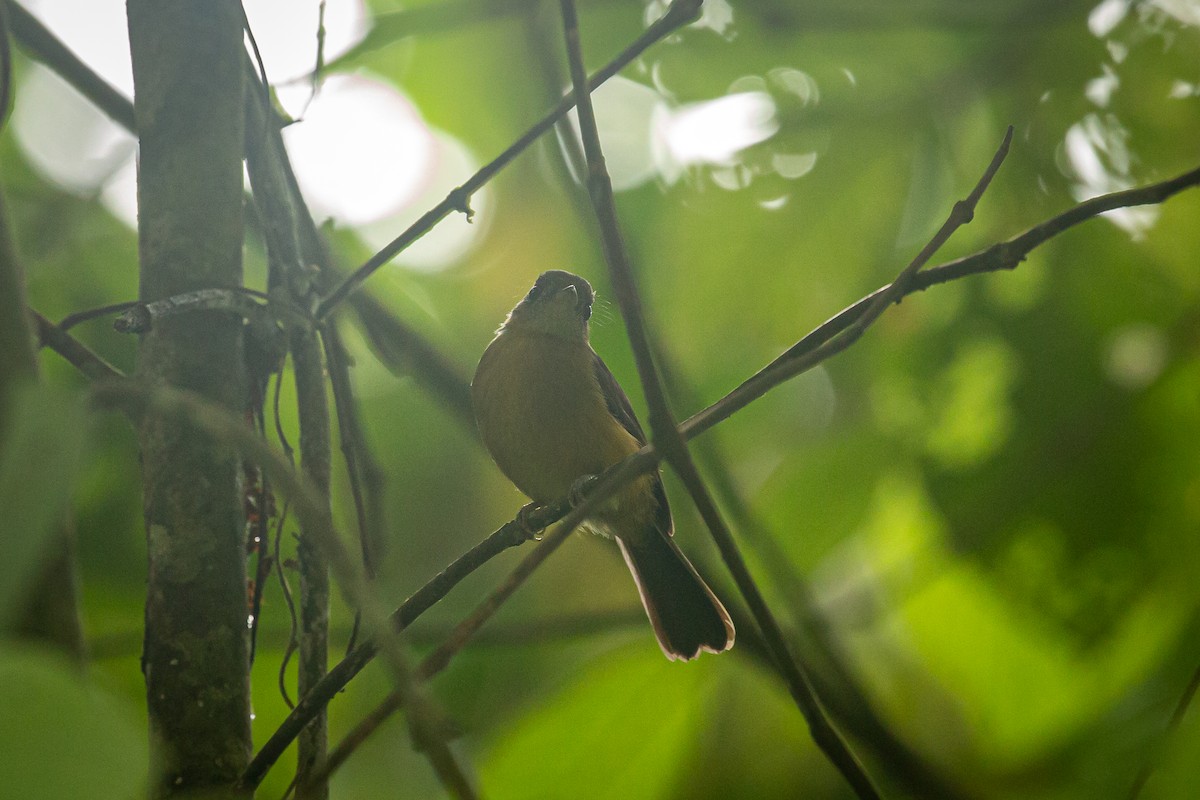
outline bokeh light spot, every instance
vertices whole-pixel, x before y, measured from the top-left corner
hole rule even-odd
[[[389,83],[357,75],[330,77],[324,84],[301,121],[284,129],[284,138],[293,159],[298,181],[317,212],[353,226],[373,222],[407,207],[433,175],[434,136],[410,100]]]
[[[1168,345],[1166,337],[1160,328],[1147,324],[1135,324],[1124,327],[1115,333],[1108,346],[1105,361],[1106,372],[1111,380],[1118,385],[1131,390],[1143,388],[1158,378],[1167,363]]]

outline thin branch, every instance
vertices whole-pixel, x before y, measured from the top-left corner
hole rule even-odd
[[[275,529],[273,541],[273,552],[276,577],[289,614],[289,636],[280,663],[277,674],[277,681],[281,696],[290,710],[296,706],[288,693],[286,681],[288,665],[292,656],[299,647],[298,637],[299,621],[293,593],[285,571],[281,551],[283,535],[290,508],[290,498],[286,498],[282,506]],[[289,441],[283,428],[280,412],[280,398],[285,364],[281,364],[275,376],[272,406],[272,413],[275,432],[281,448],[290,466],[294,469],[295,465],[294,450]]]
[[[1161,203],[1185,189],[1200,185],[1200,166],[1169,180],[1090,199],[1008,240],[996,244],[974,254],[917,272],[902,296],[967,276],[1016,268],[1031,251],[1054,236],[1080,223],[1119,208]],[[680,428],[688,439],[696,436],[731,416],[779,384],[819,363],[823,356],[814,361],[811,356],[840,332],[853,326],[875,301],[891,287],[889,283],[856,302],[819,326],[782,354],[723,397],[685,421]]]
[[[330,565],[349,604],[362,611],[364,620],[395,677],[397,688],[405,697],[418,746],[425,749],[444,784],[462,798],[475,796],[437,727],[441,728],[422,693],[416,686],[408,659],[389,618],[343,545],[332,520],[316,489],[292,468],[284,456],[270,446],[236,416],[191,392],[161,386],[147,387],[128,380],[95,385],[92,395],[99,406],[120,409],[137,417],[150,410],[158,414],[181,418],[260,465],[295,504],[302,524],[312,531],[327,555]]]
[[[317,309],[316,318],[322,321],[348,295],[358,288],[369,276],[427,233],[432,227],[455,210],[465,214],[469,220],[472,214],[469,203],[471,197],[519,154],[548,130],[576,104],[569,95],[502,153],[474,174],[466,183],[450,192],[444,200],[428,211],[399,236],[369,259],[324,299]],[[589,79],[588,86],[593,89],[613,76],[652,45],[694,19],[699,12],[702,0],[673,0],[662,17],[649,26],[631,45]]]
[[[707,438],[690,447],[720,503],[777,589],[788,599],[799,632],[785,634],[786,641],[797,641],[793,653],[829,713],[840,726],[870,748],[918,797],[956,797],[960,792],[941,776],[906,742],[882,721],[873,701],[869,699],[843,645],[823,614],[808,582],[794,568],[778,537],[747,502],[721,455],[719,440]],[[694,394],[664,350],[656,350],[656,361],[672,396],[691,399]],[[738,650],[748,646],[749,619],[744,627],[738,624]],[[761,643],[763,662],[773,669],[773,659]]]
[[[258,470],[257,485],[247,497],[253,497],[255,506],[250,524],[252,530],[253,548],[257,556],[250,602],[250,638],[249,661],[251,665],[255,663],[261,618],[263,594],[273,566],[270,544],[271,526],[269,516],[269,507],[273,501],[268,478]],[[262,418],[262,407],[256,410],[258,417],[254,422],[260,436],[263,435]]]
[[[1200,688],[1200,665],[1193,672],[1181,696],[1178,701],[1163,735],[1168,738],[1178,729],[1191,704]],[[1151,757],[1141,769],[1133,782],[1128,796],[1129,800],[1138,800],[1145,786],[1157,767],[1157,758]]]
[[[633,275],[619,227],[611,183],[604,162],[595,116],[585,77],[576,10],[573,0],[560,0],[565,39],[588,170],[587,185],[600,229],[604,253],[636,362],[649,409],[649,422],[654,442],[679,475],[706,524],[766,640],[779,669],[816,742],[860,798],[876,800],[881,796],[859,761],[824,714],[808,678],[787,649],[782,631],[757,587],[732,536],[702,480],[673,419],[652,355],[652,351]]]
[[[139,300],[116,303],[72,313],[63,318],[58,324],[59,329],[65,332],[82,323],[95,319],[126,311],[140,304]]]
[[[314,690],[311,696],[303,699],[252,760],[240,782],[243,787],[252,788],[258,784],[314,712],[311,707],[328,703],[375,655],[373,645],[368,641],[340,662]],[[515,519],[504,526],[416,593],[392,615],[393,624],[403,627],[433,605],[464,577],[488,559],[510,545],[497,543],[521,530]],[[680,433],[689,440],[713,427],[782,381],[756,386],[757,395],[745,400],[746,383],[680,425]],[[852,323],[857,316],[882,290],[869,295],[805,337],[793,350],[804,346],[812,349]],[[628,478],[650,471],[661,457],[652,445],[647,445],[617,466],[629,469]],[[536,511],[530,522],[536,527],[545,527],[562,518],[570,504],[565,499]],[[933,272],[935,268],[918,274],[909,293],[925,287],[920,284],[923,277]],[[1190,181],[1177,187],[1166,196],[1200,181],[1200,169]],[[1139,194],[1132,197],[1139,203],[1154,202]],[[1093,215],[1121,205],[1094,210]],[[978,272],[992,271],[981,267]],[[966,272],[956,278],[975,273]],[[772,364],[785,359],[785,355]],[[1089,201],[1094,209],[1096,202]]]
[[[957,230],[973,220],[976,206],[1008,154],[1014,130],[1011,124],[1007,129],[1001,143],[984,173],[968,197],[955,203],[947,219],[931,239],[887,288],[871,302],[862,315],[843,335],[851,341],[842,345],[842,349],[852,343],[885,311],[888,306],[902,298],[914,277]]]
[[[253,758],[239,781],[242,788],[256,788],[270,768],[313,716],[344,688],[374,657],[377,651],[373,641],[367,641],[343,658],[311,692],[301,700]],[[496,555],[529,539],[529,533],[518,520],[514,518],[457,559],[408,598],[391,616],[391,624],[401,632],[414,620],[435,604],[462,580]],[[564,501],[537,509],[528,515],[530,527],[536,530],[552,524],[567,513],[570,504]]]
[[[368,292],[355,292],[348,300],[358,318],[363,333],[374,355],[393,375],[403,378],[412,376],[419,386],[433,395],[441,409],[449,414],[472,436],[477,436],[468,380],[457,363]],[[333,272],[323,273],[321,277],[332,276]]]
[[[350,357],[335,324],[331,321],[322,327],[322,338],[337,417],[340,443],[351,487],[355,507],[362,561],[368,578],[374,579],[376,571],[377,550],[383,539],[382,510],[383,474],[367,443],[366,434],[353,392],[349,369]]]
[[[131,132],[137,130],[132,103],[82,61],[30,13],[14,0],[3,0],[9,15],[9,24],[13,34],[28,56],[52,69],[83,95],[88,98],[107,116]]]
[[[442,644],[423,659],[417,671],[420,680],[427,680],[445,669],[453,658],[530,576],[567,538],[584,519],[631,480],[649,467],[632,457],[606,470],[592,486],[583,501],[566,513],[551,532],[510,572],[509,576],[451,631]],[[393,692],[382,704],[375,709],[349,742],[332,754],[328,762],[328,770],[331,774],[390,714],[407,705],[404,698]]]
[[[48,347],[68,361],[87,377],[94,381],[125,378],[122,373],[89,348],[64,331],[38,312],[30,309],[37,327],[37,333],[41,347]]]
[[[263,294],[254,290],[211,288],[171,296],[157,301],[115,305],[73,315],[64,320],[65,325],[69,320],[72,325],[107,311],[124,309],[113,323],[114,329],[122,333],[140,334],[149,332],[157,321],[182,314],[208,310],[226,311],[240,316],[246,320],[259,318],[268,311],[280,311],[294,324],[305,325],[305,317],[297,310],[292,309],[286,303],[275,302],[268,308],[255,300]]]
[[[376,574],[376,549],[382,541],[383,479],[381,470],[368,448],[364,429],[353,394],[349,371],[349,357],[337,328],[336,321],[331,320],[321,327],[321,335],[337,418],[339,439],[355,509],[360,555],[367,578],[374,581]],[[350,637],[346,647],[346,653],[352,652],[357,643],[361,620],[356,614]]]
[[[1162,203],[1182,191],[1200,184],[1200,166],[1176,177],[1152,184],[1098,196],[1082,202],[1062,213],[1006,241],[992,246],[978,253],[933,267],[919,274],[912,288],[915,291],[970,275],[1013,269],[1036,247],[1072,227],[1107,212],[1122,208]]]
[[[2,131],[7,123],[10,110],[12,82],[12,54],[9,16],[6,5],[0,5],[0,131]]]
[[[308,483],[316,490],[324,513],[330,516],[330,493],[332,462],[330,421],[321,348],[316,332],[292,329],[289,333],[299,424],[300,468]],[[302,519],[297,547],[297,565],[300,587],[299,601],[300,630],[297,691],[302,697],[326,675],[329,658],[328,643],[330,554],[310,522]],[[300,781],[319,768],[324,761],[327,744],[325,715],[320,716],[301,733],[297,774]],[[304,795],[304,800],[325,800],[328,787],[319,787]]]
[[[267,292],[305,309],[314,301],[310,270],[305,267],[316,260],[305,250],[301,232],[302,218],[307,215],[292,188],[285,152],[271,103],[265,70],[255,71],[255,62],[243,53],[243,79],[249,87],[243,98],[247,122],[245,157],[254,203],[259,212],[268,261]],[[320,337],[310,325],[288,325],[286,333],[292,360],[299,429],[300,471],[317,492],[325,514],[329,516],[332,463],[331,428]],[[299,639],[296,690],[303,698],[327,673],[329,658],[328,637],[330,592],[328,554],[308,520],[301,519],[296,551],[296,567],[299,579]],[[297,750],[296,777],[301,783],[323,764],[327,747],[327,717],[322,712],[300,733]],[[312,786],[301,800],[327,800],[328,786]],[[242,27],[254,46],[254,38],[242,8]],[[282,678],[287,661],[279,669]]]

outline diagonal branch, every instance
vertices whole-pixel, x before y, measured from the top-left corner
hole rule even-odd
[[[1085,201],[1011,238],[971,255],[917,272],[902,293],[903,297],[939,284],[978,274],[1015,269],[1033,249],[1071,227],[1118,208],[1161,203],[1184,190],[1200,185],[1200,166],[1173,178],[1153,184],[1100,196]],[[786,351],[726,395],[686,420],[681,427],[689,439],[723,421],[781,383],[809,369],[825,357],[812,362],[811,355],[842,332],[852,327],[881,295],[891,289],[889,283],[859,300],[820,325]]]
[[[374,645],[367,641],[335,666],[309,697],[304,698],[253,758],[241,780],[242,787],[255,788],[314,712],[314,708],[328,703],[375,655]],[[488,559],[512,545],[521,543],[511,539],[520,529],[515,519],[504,526],[409,598],[392,616],[393,624],[403,628],[436,602],[464,577]],[[708,430],[784,381],[775,371],[770,381],[753,384],[749,380],[680,425],[680,433],[689,440]],[[810,352],[852,323],[883,289],[864,298],[810,333],[788,351],[758,373],[762,374],[776,365]],[[1081,205],[1089,207],[1091,217],[1111,208],[1154,202],[1160,192],[1163,199],[1187,187],[1200,183],[1200,169],[1171,181],[1125,194],[1121,202],[1099,198]],[[653,445],[647,445],[619,465],[630,469],[624,476],[628,479],[651,470],[661,457]],[[538,509],[529,521],[536,528],[548,527],[563,518],[570,505],[563,498],[555,504]],[[942,282],[996,269],[990,260],[982,260],[977,269],[945,278]],[[937,274],[938,267],[917,274],[909,293],[926,288],[925,276]],[[1072,210],[1059,217],[1076,217]],[[1013,263],[1020,263],[1023,253]],[[1028,246],[1032,249],[1039,241]]]
[[[253,758],[240,779],[242,788],[255,788],[269,770],[308,722],[360,672],[376,655],[377,649],[373,641],[366,641],[341,660],[310,693],[301,700]],[[398,630],[403,630],[414,620],[435,604],[463,579],[496,555],[528,540],[529,534],[521,523],[515,519],[507,523],[453,562],[406,600],[391,614],[391,624]],[[570,507],[566,500],[540,508],[529,515],[530,528],[539,529],[552,525],[566,514]]]
[[[1200,665],[1194,669],[1184,690],[1177,703],[1164,732],[1164,738],[1168,739],[1175,734],[1200,688]],[[1142,767],[1135,778],[1128,795],[1129,800],[1138,800],[1145,786],[1157,767],[1157,757],[1150,757]]]
[[[399,236],[369,259],[327,296],[317,309],[317,319],[323,319],[343,300],[360,286],[369,276],[423,236],[435,225],[455,210],[471,217],[470,198],[484,185],[550,128],[576,104],[569,95],[502,153],[478,171],[465,183],[448,194],[446,198],[427,212]],[[673,0],[666,12],[615,58],[588,80],[588,86],[594,89],[617,73],[652,45],[695,18],[701,6],[701,0]]]
[[[585,155],[588,163],[587,183],[600,230],[604,253],[636,362],[649,409],[649,422],[654,443],[678,474],[706,524],[766,640],[779,669],[816,742],[860,798],[872,799],[880,796],[862,766],[823,712],[807,676],[788,651],[782,631],[757,587],[730,532],[702,480],[670,412],[665,394],[653,361],[652,351],[631,267],[618,224],[611,181],[607,173],[583,66],[577,15],[573,0],[561,0],[560,6]]]
[[[74,366],[83,374],[93,381],[124,378],[122,373],[89,348],[61,329],[41,314],[30,309],[37,327],[38,338],[41,346],[50,348]]]
[[[446,668],[452,659],[547,558],[559,547],[584,519],[631,480],[648,469],[650,465],[631,457],[605,471],[594,484],[580,504],[570,509],[535,549],[524,558],[502,583],[490,594],[460,623],[455,627],[442,643],[423,659],[418,669],[420,679],[427,680]],[[352,734],[344,747],[340,745],[327,764],[327,773],[314,777],[325,780],[385,718],[406,705],[405,699],[393,691]],[[510,525],[520,525],[515,519]],[[531,516],[530,524],[537,524]]]
[[[137,418],[147,411],[183,420],[259,464],[281,490],[291,498],[303,525],[313,532],[327,556],[332,570],[349,604],[362,612],[365,625],[395,676],[397,689],[405,698],[405,703],[412,711],[410,719],[419,732],[431,733],[430,729],[440,724],[426,697],[414,681],[414,672],[389,616],[378,601],[354,560],[344,546],[318,490],[303,476],[294,470],[283,455],[270,446],[235,415],[190,392],[166,387],[148,387],[129,380],[97,384],[93,391],[97,405],[119,409]],[[469,785],[460,785],[464,774],[441,736],[425,735],[417,739],[418,745],[427,749],[444,783],[462,798],[475,796]]]
[[[131,132],[135,132],[136,125],[132,103],[81,60],[34,16],[14,0],[2,0],[8,13],[9,26],[14,36],[29,56],[51,68],[84,96],[93,102],[108,117]]]

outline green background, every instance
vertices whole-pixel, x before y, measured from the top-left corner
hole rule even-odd
[[[694,443],[772,607],[790,630],[799,616],[787,578],[805,578],[875,707],[894,731],[972,798],[1122,798],[1148,759],[1162,763],[1144,798],[1195,798],[1200,777],[1200,720],[1193,709],[1168,741],[1163,730],[1200,657],[1200,192],[1171,199],[1136,233],[1100,218],[1052,239],[1014,272],[966,279],[905,299],[844,355],[781,387]],[[713,402],[820,322],[897,274],[976,181],[1010,123],[1017,130],[1011,152],[975,215],[934,261],[972,252],[1044,220],[1075,203],[1066,140],[1073,125],[1108,133],[1099,152],[1109,174],[1131,186],[1175,176],[1200,160],[1200,12],[1194,2],[1139,3],[1104,37],[1089,30],[1090,2],[807,3],[737,2],[729,30],[689,29],[649,51],[624,77],[669,92],[674,105],[717,98],[751,75],[776,99],[780,132],[739,156],[745,188],[722,189],[705,166],[616,195],[651,328],[660,339],[676,414],[686,416]],[[663,660],[612,543],[574,536],[432,686],[461,733],[454,745],[490,798],[841,798],[851,793],[814,746],[784,687],[750,645],[684,665]],[[94,415],[87,430],[77,481],[40,480],[23,502],[54,507],[70,493],[77,526],[85,624],[95,661],[84,682],[40,653],[0,644],[0,794],[39,775],[15,797],[136,797],[145,765],[139,651],[145,565],[136,439],[122,418]],[[592,341],[644,415],[643,402],[586,205],[550,135],[492,182],[480,240],[463,260],[437,273],[389,264],[366,287],[453,357],[465,379],[503,316],[542,269],[567,268],[589,277],[602,299]],[[388,544],[380,590],[393,606],[524,503],[467,431],[413,380],[387,373],[348,325],[369,439],[387,475]],[[340,64],[395,82],[432,125],[459,139],[480,162],[492,158],[552,104],[562,77],[555,3],[411,35]],[[134,297],[137,237],[92,199],[68,194],[37,176],[8,132],[0,140],[0,167],[35,309],[51,317]],[[439,797],[432,771],[394,719],[334,777],[334,798]],[[288,622],[277,586],[267,590],[255,678],[255,741],[262,741],[286,713],[275,679]],[[79,376],[51,353],[42,357],[51,392],[41,406],[40,446],[77,460]],[[639,2],[584,2],[583,41],[590,67],[608,60],[643,29]],[[470,578],[412,630],[422,649],[471,609],[520,557],[509,552]],[[732,606],[742,605],[686,496],[667,472],[680,542]],[[330,705],[335,741],[388,691],[386,672],[373,665]],[[135,342],[95,322],[77,334],[121,368],[133,371]],[[807,72],[820,94],[805,103],[770,77],[779,67]],[[349,269],[371,254],[351,229],[334,230],[336,258]],[[776,154],[816,153],[812,171],[790,180],[769,169]],[[1084,93],[1107,68],[1119,81],[1104,107]],[[904,796],[886,762],[865,758],[889,796]],[[277,798],[290,778],[285,758],[260,793]],[[344,477],[337,482],[339,522],[350,531],[352,514]],[[262,275],[262,250],[247,246],[248,275]],[[350,618],[337,606],[335,656]],[[566,636],[542,623],[577,618]],[[284,424],[295,433],[285,380]]]

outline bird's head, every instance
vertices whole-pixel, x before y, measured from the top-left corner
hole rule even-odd
[[[542,273],[527,294],[509,314],[502,328],[506,330],[536,333],[569,339],[581,338],[586,340],[594,296],[591,286],[584,278],[562,270],[551,270]]]

